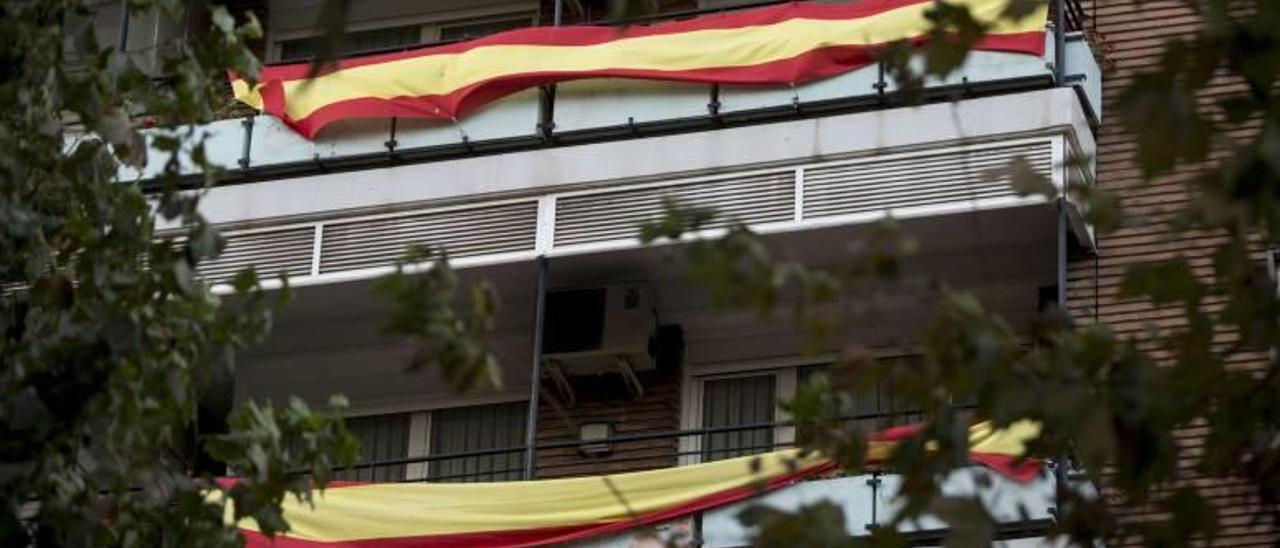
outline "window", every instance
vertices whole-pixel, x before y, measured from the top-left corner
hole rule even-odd
[[[369,463],[406,458],[408,454],[408,445],[410,429],[410,413],[349,418],[345,422],[348,429],[360,442],[361,450],[357,463]],[[405,465],[398,464],[372,467],[358,467],[337,472],[334,477],[339,480],[373,482],[384,482],[402,480],[405,476]]]
[[[348,429],[360,442],[362,448],[355,467],[335,472],[335,478],[340,480],[370,482],[390,482],[425,479],[444,482],[504,481],[520,479],[523,470],[524,451],[520,450],[490,454],[452,457],[428,462],[401,463],[367,466],[372,463],[410,459],[427,455],[448,455],[499,449],[523,447],[527,402],[512,402],[495,404],[349,418],[345,422]]]
[[[421,25],[408,25],[348,33],[339,53],[345,55],[412,47],[422,43],[421,32]],[[319,50],[319,41],[325,38],[321,36],[282,41],[279,45],[280,49],[279,58],[281,62],[298,62],[312,60]]]
[[[524,444],[527,402],[510,403],[439,410],[432,413],[430,453],[436,455],[456,454],[465,452],[519,447]],[[457,482],[498,481],[517,480],[521,478],[524,458],[523,450],[502,453],[453,458],[433,461],[428,465],[428,478],[434,481]]]
[[[852,396],[840,413],[844,417],[864,417],[849,419],[848,423],[854,425],[864,433],[876,432],[890,427],[921,421],[922,417],[920,413],[910,411],[910,407],[903,399],[892,394],[885,383],[877,383],[877,385]],[[825,375],[829,365],[818,365],[799,368],[797,372],[797,386],[805,386],[813,376]]]
[[[758,375],[711,380],[703,383],[703,428],[708,429],[755,425],[775,422],[776,396],[775,378],[773,374]],[[705,434],[702,443],[702,455],[705,462],[772,451],[774,444],[774,428],[764,428]]]
[[[419,23],[348,32],[338,54],[345,56],[399,50],[437,42],[463,40],[477,38],[508,30],[532,26],[534,22],[533,13],[520,14],[434,23]],[[276,41],[278,62],[288,63],[308,61],[314,58],[319,51],[323,36],[307,36]]]
[[[528,15],[524,15],[513,18],[503,18],[480,21],[466,21],[439,25],[435,41],[450,41],[472,39],[510,30],[532,26],[533,22],[532,17]]]
[[[717,366],[718,372],[693,376],[685,391],[686,405],[682,428],[711,430],[729,428],[733,431],[706,433],[681,439],[681,464],[711,461],[766,452],[793,445],[799,430],[789,423],[790,417],[777,403],[793,396],[798,388],[815,376],[825,374],[829,364],[807,364],[793,362],[789,365],[762,367]],[[922,421],[922,414],[913,410],[904,399],[891,393],[887,384],[882,384],[847,398],[840,413],[853,426],[865,433],[871,433],[895,426]],[[904,367],[910,367],[915,357],[886,358]],[[774,426],[739,430],[732,427],[770,424]]]

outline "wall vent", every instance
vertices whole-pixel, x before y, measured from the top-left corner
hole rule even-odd
[[[197,271],[207,283],[229,282],[241,269],[253,265],[260,279],[273,278],[282,272],[292,277],[310,275],[314,229],[311,225],[282,229],[241,233],[223,232],[227,242],[222,254],[216,259],[198,264]]]
[[[533,250],[536,232],[537,206],[535,200],[464,209],[423,211],[393,216],[329,222],[324,225],[319,269],[323,273],[391,265],[402,258],[409,245],[420,245],[446,250],[451,258]]]
[[[725,226],[732,220],[754,223],[763,223],[792,220],[794,216],[794,169],[776,171],[672,185],[636,188],[558,197],[556,209],[555,245],[559,246],[633,238],[637,236],[639,227],[642,223],[661,217],[663,197],[670,197],[683,206],[707,207],[717,211],[718,217],[710,226]]]
[[[1026,158],[1038,173],[1050,177],[1052,161],[1051,144],[1048,140],[1036,142],[958,151],[948,151],[863,159],[807,168],[804,173],[804,217],[808,219],[935,204],[960,202],[1011,196],[1015,195],[1007,177],[991,177],[992,172],[1006,167],[1012,159],[1021,156]]]

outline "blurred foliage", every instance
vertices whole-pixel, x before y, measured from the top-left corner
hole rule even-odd
[[[406,338],[414,343],[415,350],[409,365],[410,372],[433,368],[459,392],[481,387],[502,387],[498,360],[483,343],[485,336],[492,331],[498,308],[497,294],[489,284],[482,282],[470,286],[463,312],[457,311],[459,282],[445,255],[434,256],[429,249],[411,248],[395,273],[379,281],[377,287],[392,308],[383,327],[385,333]]]
[[[1222,527],[1210,493],[1188,487],[1184,480],[1205,477],[1197,485],[1242,484],[1259,507],[1255,523],[1280,528],[1280,312],[1275,280],[1266,272],[1264,253],[1275,248],[1280,224],[1280,153],[1280,3],[1267,0],[1210,0],[1182,3],[1201,17],[1197,27],[1164,42],[1158,61],[1124,82],[1107,124],[1119,124],[1136,138],[1138,164],[1147,182],[1179,185],[1189,199],[1165,220],[1140,219],[1125,212],[1119,196],[1095,185],[1074,185],[1065,197],[1023,159],[990,176],[1009,180],[1017,192],[1057,201],[1069,197],[1101,236],[1134,223],[1161,224],[1170,238],[1212,236],[1211,264],[1193,264],[1184,253],[1132,265],[1123,276],[1119,298],[1174,312],[1174,321],[1153,322],[1141,336],[1116,333],[1109,325],[1080,324],[1053,305],[1026,329],[1017,328],[984,307],[974,294],[949,287],[944,279],[929,281],[938,314],[915,340],[921,357],[909,366],[874,359],[873,349],[836,338],[837,359],[827,375],[816,375],[785,407],[800,424],[801,442],[841,461],[849,471],[861,470],[866,435],[839,418],[848,399],[878,382],[922,412],[926,423],[919,436],[897,447],[888,465],[903,477],[902,509],[887,521],[892,526],[930,515],[949,525],[948,546],[989,544],[996,526],[977,500],[948,497],[938,490],[942,481],[967,464],[967,425],[977,417],[1003,426],[1025,418],[1041,422],[1044,431],[1031,445],[1032,455],[1057,461],[1072,477],[1105,488],[1104,497],[1060,483],[1052,534],[1077,546],[1129,538],[1154,547],[1211,544]],[[800,311],[802,326],[827,326],[845,302],[859,302],[915,276],[903,248],[887,246],[881,256],[845,254],[841,268],[821,271],[777,258],[785,253],[745,227],[709,212],[669,203],[667,216],[640,231],[645,240],[684,239],[690,279],[707,288],[718,303],[769,315],[778,306]],[[930,12],[932,39],[922,47],[891,43],[878,53],[907,99],[918,99],[926,76],[943,76],[958,67],[986,31],[962,6],[936,3]],[[758,508],[741,516],[745,523],[760,526],[760,545],[848,545],[839,513],[819,503],[789,515]],[[904,546],[905,537],[883,526],[860,543],[883,546]],[[1206,432],[1203,452],[1181,447],[1179,434],[1190,427]],[[1066,158],[1063,169],[1088,172],[1093,158]],[[1139,506],[1154,511],[1146,521],[1125,520],[1120,515]],[[1011,2],[1008,17],[1026,13],[1028,2]],[[1241,360],[1261,364],[1249,371],[1228,364]]]
[[[270,294],[263,291],[253,270],[241,272],[229,284],[235,295],[221,298],[195,275],[197,266],[218,256],[225,242],[197,211],[201,191],[177,191],[180,164],[201,167],[207,184],[217,179],[219,168],[206,162],[202,133],[178,124],[211,120],[223,104],[227,70],[256,75],[259,64],[245,45],[262,34],[251,14],[240,25],[225,9],[177,0],[130,0],[127,4],[134,17],[152,11],[178,22],[205,21],[185,36],[127,56],[114,48],[116,37],[95,36],[93,11],[81,0],[0,3],[0,156],[0,546],[238,546],[243,540],[223,519],[228,504],[269,534],[287,529],[278,506],[287,495],[305,499],[357,453],[335,410],[318,414],[297,400],[283,407],[252,403],[232,413],[225,433],[198,432],[199,402],[211,388],[229,379],[240,351],[260,340],[272,323],[272,311],[289,296],[288,287]],[[161,155],[160,191],[146,195],[130,175],[147,163],[148,147],[139,127],[153,122],[166,129],[149,137]],[[219,486],[210,474],[223,472],[221,464],[245,476],[233,486]],[[159,65],[138,62],[152,55]]]

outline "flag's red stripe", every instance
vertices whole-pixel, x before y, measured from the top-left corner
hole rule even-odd
[[[789,59],[742,67],[724,67],[677,71],[614,69],[586,72],[533,72],[512,74],[472,85],[449,94],[386,99],[376,98],[361,98],[335,102],[315,110],[306,118],[295,120],[285,115],[283,91],[278,83],[265,85],[261,90],[265,111],[278,116],[288,125],[310,139],[323,127],[336,120],[354,118],[394,117],[448,119],[466,114],[485,104],[512,93],[540,85],[586,78],[628,78],[700,83],[756,85],[802,83],[871,65],[876,47],[859,45],[817,49]],[[1042,31],[988,36],[975,47],[981,50],[1018,52],[1043,56],[1044,40]]]
[[[969,460],[983,465],[994,470],[1002,475],[1020,483],[1028,483],[1035,479],[1040,472],[1043,462],[1039,459],[1004,454],[972,452]]]

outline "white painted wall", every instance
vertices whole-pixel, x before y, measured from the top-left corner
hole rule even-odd
[[[892,152],[920,147],[954,145],[1022,135],[1064,133],[1079,144],[1077,149],[1089,155],[1095,149],[1093,137],[1073,90],[1058,88],[1002,96],[684,134],[529,151],[497,155],[217,187],[207,192],[201,208],[210,221],[224,224],[304,218],[347,211],[371,211],[426,202],[457,201],[539,193],[550,190],[628,183],[682,175],[709,174],[724,170]]]

